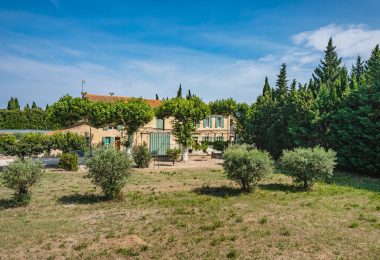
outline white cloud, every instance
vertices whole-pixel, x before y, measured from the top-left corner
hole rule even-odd
[[[301,45],[304,47],[320,51],[324,50],[330,37],[332,37],[334,43],[337,47],[337,51],[339,55],[345,58],[351,58],[357,56],[358,54],[365,58],[366,58],[370,55],[370,51],[375,47],[375,45],[380,43],[380,30],[371,29],[365,25],[349,25],[347,26],[331,24],[313,31],[302,32],[292,37],[293,41],[296,45]]]

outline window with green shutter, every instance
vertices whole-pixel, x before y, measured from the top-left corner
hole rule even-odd
[[[203,122],[203,127],[206,128],[210,128],[211,126],[211,117],[208,117],[204,119]]]
[[[104,145],[110,145],[111,143],[111,137],[104,137],[102,138],[103,144]]]
[[[157,117],[156,122],[156,128],[158,129],[162,129],[163,131],[164,127],[164,120],[162,119],[158,119]]]

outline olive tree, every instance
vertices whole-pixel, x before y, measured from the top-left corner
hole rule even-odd
[[[32,156],[38,155],[48,150],[49,146],[49,139],[47,135],[39,133],[26,133],[28,134],[23,134],[18,138],[14,135],[0,135],[0,153],[6,155],[13,156],[17,156],[22,159]]]
[[[274,163],[271,157],[268,152],[259,150],[254,147],[246,145],[236,145],[226,149],[226,150],[223,156],[224,160],[223,166],[227,176],[227,178],[234,181],[240,185],[243,191],[250,191],[256,186],[259,181],[263,179],[274,171]]]
[[[293,150],[285,150],[281,159],[281,164],[284,171],[292,177],[295,183],[300,183],[305,190],[309,190],[316,181],[320,180],[324,180],[332,177],[334,168],[336,164],[336,152],[330,149],[326,150],[323,148],[318,146],[313,148],[296,148]]]
[[[163,101],[160,107],[157,108],[156,114],[158,118],[172,118],[172,133],[178,143],[182,145],[182,160],[186,162],[188,159],[188,148],[192,143],[193,139],[192,138],[194,133],[196,129],[196,124],[210,114],[210,110],[207,104],[205,104],[199,97],[193,96],[186,99],[179,97]]]

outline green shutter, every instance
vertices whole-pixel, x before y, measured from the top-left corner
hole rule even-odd
[[[212,116],[210,116],[209,119],[209,127],[212,128],[212,124],[213,120],[212,121]]]
[[[226,118],[222,117],[221,118],[221,127],[224,128],[224,119]]]
[[[157,117],[156,122],[156,128],[159,129],[163,129],[164,128],[164,124],[163,119],[158,119]]]
[[[219,126],[219,122],[218,117],[215,117],[215,128],[218,128]]]
[[[106,143],[106,137],[102,137],[102,144],[105,145]]]
[[[111,137],[110,139],[110,143],[112,146],[115,142],[115,137]]]
[[[204,119],[203,122],[203,128],[206,128],[206,119]]]

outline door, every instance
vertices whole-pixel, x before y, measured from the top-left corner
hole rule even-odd
[[[166,155],[167,153],[167,151],[170,147],[170,135],[169,133],[161,132],[154,132],[150,134],[150,151],[151,153],[155,153],[158,155]]]
[[[121,142],[120,137],[116,137],[115,140],[115,146],[118,151],[120,151],[121,147]]]

